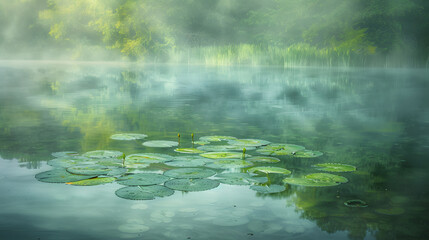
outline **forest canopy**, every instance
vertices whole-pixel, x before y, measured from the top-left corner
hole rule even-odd
[[[188,62],[218,65],[246,64],[251,65],[320,65],[324,66],[339,65],[358,65],[427,66],[429,53],[429,1],[424,0],[224,0],[18,0],[0,2],[0,59],[45,59],[135,61],[156,62]]]

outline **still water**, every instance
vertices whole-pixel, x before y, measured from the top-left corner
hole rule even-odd
[[[1,63],[0,71],[0,239],[9,239],[309,239],[424,239],[428,236],[429,208],[429,73],[425,70],[383,69],[322,69],[310,68],[288,69],[264,68],[213,68],[192,66],[162,66],[42,64],[17,64]],[[176,156],[185,154],[174,152],[174,148],[152,148],[141,145],[145,140],[163,140],[178,141],[178,132],[181,136],[180,147],[192,148],[191,133],[197,139],[204,136],[217,135],[233,136],[242,139],[260,139],[275,143],[297,144],[324,154],[316,158],[299,158],[292,156],[276,156],[282,161],[270,165],[291,170],[291,175],[269,174],[270,184],[285,185],[285,190],[279,193],[263,194],[244,186],[221,184],[212,190],[193,192],[175,191],[173,195],[152,200],[126,200],[115,195],[115,191],[125,186],[116,182],[94,186],[73,186],[64,184],[39,182],[35,178],[36,174],[52,169],[47,163],[54,152],[73,151],[80,153],[97,150],[118,150],[128,155],[136,153],[160,153]],[[321,172],[313,166],[320,163],[341,163],[356,166],[355,172],[334,173],[348,179],[347,183],[329,187],[307,187],[284,184],[281,179]],[[148,135],[147,139],[130,141],[112,140],[110,136],[117,133],[142,133]],[[359,199],[367,203],[368,207],[346,207],[344,201]],[[146,171],[160,173],[172,167],[156,163]],[[245,172],[246,168],[217,170],[217,172]],[[247,154],[260,155],[256,151],[248,150]]]

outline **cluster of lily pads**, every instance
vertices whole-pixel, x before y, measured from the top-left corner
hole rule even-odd
[[[272,165],[281,161],[277,156],[288,156],[300,158],[314,158],[323,155],[323,153],[306,149],[302,146],[290,144],[271,143],[265,140],[253,139],[239,139],[228,136],[208,136],[202,137],[197,141],[192,141],[192,147],[186,148],[180,148],[180,134],[178,141],[153,140],[143,142],[142,145],[148,148],[170,148],[175,147],[174,154],[154,153],[138,153],[127,155],[119,151],[107,150],[96,150],[81,154],[69,151],[52,153],[55,158],[46,163],[55,169],[36,174],[36,179],[43,182],[56,183],[63,183],[79,186],[88,186],[104,184],[114,182],[125,186],[115,192],[118,197],[134,200],[148,200],[172,195],[175,190],[182,191],[203,191],[215,188],[221,184],[240,185],[250,185],[250,189],[265,194],[281,192],[285,190],[285,184],[316,187],[334,186],[349,181],[345,177],[328,173],[313,173],[300,178],[283,178],[283,184],[272,184],[269,180],[269,174],[291,175],[290,170]],[[328,172],[346,172],[355,171],[356,167],[350,165],[334,163],[324,163],[313,165],[318,170]],[[127,133],[111,135],[112,140],[140,140],[146,138],[146,134]],[[251,156],[247,152],[253,151],[261,156]],[[241,169],[239,172],[230,171],[233,169]],[[154,169],[158,172],[147,172]]]

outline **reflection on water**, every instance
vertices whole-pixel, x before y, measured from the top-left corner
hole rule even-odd
[[[428,156],[429,149],[428,72],[416,70],[379,70],[273,69],[177,67],[154,66],[144,67],[131,66],[118,68],[98,66],[68,66],[0,66],[0,157],[0,189],[3,193],[0,198],[0,238],[37,239],[107,238],[111,236],[141,240],[143,236],[177,239],[212,239],[215,235],[222,239],[310,239],[420,239],[428,234],[424,224],[428,219]],[[113,194],[120,186],[115,183],[90,187],[80,187],[41,183],[33,179],[36,173],[51,169],[46,164],[52,152],[65,151],[85,152],[100,149],[119,150],[127,154],[165,151],[142,146],[141,142],[115,141],[108,137],[117,132],[135,132],[147,134],[149,140],[166,140],[177,141],[177,133],[181,133],[183,147],[191,147],[191,132],[197,137],[209,135],[228,135],[240,138],[256,138],[273,142],[298,144],[325,154],[318,158],[296,158],[284,155],[276,166],[292,170],[292,177],[299,177],[315,172],[312,164],[328,162],[351,164],[359,169],[355,172],[339,174],[348,178],[350,182],[333,187],[319,188],[287,186],[285,192],[267,195],[254,192],[246,186],[222,185],[210,191],[187,193],[176,192],[173,196],[152,201],[130,201],[118,198]],[[367,208],[347,208],[343,202],[360,198],[369,204]],[[283,177],[273,174],[271,181],[280,182]]]

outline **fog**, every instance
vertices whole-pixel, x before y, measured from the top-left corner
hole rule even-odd
[[[14,1],[0,0],[0,60],[106,61],[135,61],[147,63],[169,63],[215,65],[271,65],[287,67],[292,66],[366,66],[389,67],[427,67],[429,62],[429,2],[424,0],[324,0],[269,0],[265,1],[251,0],[140,0],[20,0]]]

